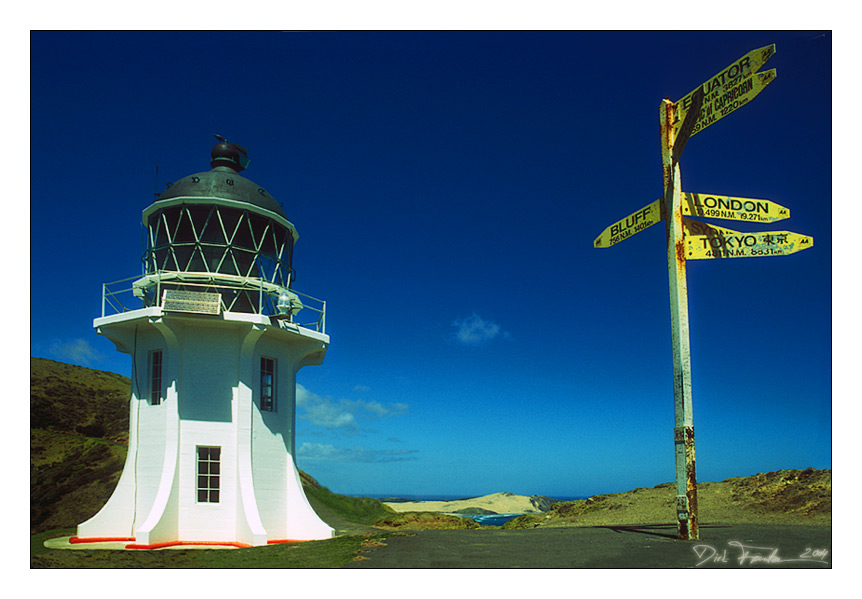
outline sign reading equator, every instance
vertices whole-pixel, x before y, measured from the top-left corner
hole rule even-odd
[[[777,77],[776,69],[761,72],[757,72],[760,67],[775,54],[775,44],[768,46],[751,51],[712,77],[674,104],[676,115],[675,130],[679,131],[687,114],[692,107],[695,92],[702,90],[704,94],[699,116],[691,131],[690,137],[749,102]]]

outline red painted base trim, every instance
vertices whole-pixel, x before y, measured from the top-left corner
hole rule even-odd
[[[74,536],[69,539],[70,544],[94,543],[109,542],[133,542],[126,546],[125,549],[158,549],[167,547],[188,545],[201,546],[229,546],[239,548],[247,548],[252,547],[252,545],[236,542],[193,541],[172,541],[146,545],[135,544],[135,537],[103,537],[81,538]],[[281,539],[276,540],[268,540],[266,544],[297,543],[307,542],[309,540]]]
[[[124,542],[133,541],[136,539],[133,537],[101,537],[85,538],[81,538],[74,536],[69,539],[70,544],[86,543],[109,542]]]
[[[140,549],[145,550],[158,549],[167,547],[192,545],[195,546],[229,546],[237,548],[247,548],[252,547],[252,545],[236,542],[221,542],[199,541],[168,541],[170,542],[157,543],[149,545],[130,544],[126,546],[126,549]]]

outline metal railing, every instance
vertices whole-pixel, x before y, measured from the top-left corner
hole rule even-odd
[[[143,306],[127,307],[123,301],[131,302],[140,301],[140,298],[136,298],[132,293],[133,290],[131,286],[126,287],[125,285],[121,288],[115,288],[121,284],[136,280],[141,277],[130,277],[109,283],[103,283],[102,288],[101,315],[104,318],[106,315],[122,313],[133,310],[138,309]],[[113,311],[109,313],[105,308],[109,308]]]
[[[250,313],[270,316],[283,328],[294,325],[325,333],[325,301],[297,291],[279,286],[262,279],[215,273],[163,271],[136,277],[130,277],[102,285],[102,298],[101,313],[102,317],[152,306],[161,306],[164,289],[180,289],[202,291],[221,294],[221,311]]]

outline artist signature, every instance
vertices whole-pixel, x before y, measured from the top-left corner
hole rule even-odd
[[[827,564],[826,558],[829,552],[828,550],[807,548],[800,553],[798,557],[788,558],[779,556],[779,548],[769,547],[761,547],[750,545],[745,545],[737,541],[729,541],[728,546],[732,548],[731,556],[728,549],[720,550],[710,545],[702,544],[693,546],[693,550],[700,561],[696,565],[696,567],[709,563],[729,563],[731,559],[735,559],[740,566],[746,566],[758,564],[771,564],[797,562],[811,562]]]

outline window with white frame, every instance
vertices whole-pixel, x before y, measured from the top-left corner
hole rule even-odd
[[[197,446],[197,479],[196,490],[198,503],[219,503],[220,483],[220,447],[206,446]]]
[[[263,411],[268,411],[272,412],[276,410],[276,385],[275,381],[276,373],[276,360],[271,358],[261,357],[260,368],[260,409]]]
[[[149,373],[149,388],[150,402],[153,406],[161,404],[163,354],[161,350],[154,350],[149,353],[148,367]]]

